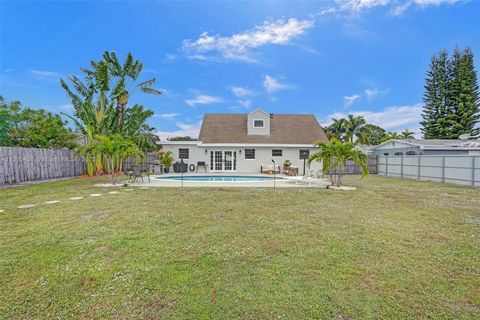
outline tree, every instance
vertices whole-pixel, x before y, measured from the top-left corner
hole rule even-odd
[[[369,144],[368,138],[366,134],[367,133],[364,127],[367,124],[363,116],[356,116],[349,114],[344,125],[345,127],[344,131],[345,133],[345,142],[353,142],[355,137],[359,143],[364,144]]]
[[[473,136],[480,134],[480,128],[476,126],[480,118],[480,103],[476,71],[474,67],[474,59],[472,50],[468,47],[462,52],[457,48],[455,48],[450,64],[451,74],[449,100],[451,104],[451,111],[449,117],[451,125],[450,137],[455,138],[462,134],[469,134]]]
[[[437,55],[433,55],[426,77],[424,100],[424,105],[422,115],[423,118],[421,130],[425,138],[430,139],[436,138],[441,139],[456,138],[460,135],[466,133],[473,135],[479,134],[480,130],[477,126],[480,119],[480,104],[476,72],[474,67],[472,50],[469,47],[462,51],[456,48],[451,58],[448,57],[448,53],[444,49]]]
[[[176,137],[168,138],[168,141],[196,141],[198,140],[189,136],[180,136]]]
[[[137,84],[135,83],[143,68],[143,64],[138,60],[134,60],[132,54],[128,53],[123,65],[120,64],[114,51],[110,53],[106,51],[103,56],[109,67],[110,73],[116,80],[116,83],[112,92],[111,98],[116,101],[117,121],[117,130],[121,132],[124,125],[123,119],[129,99],[135,92],[139,90],[145,93],[159,95],[161,94],[161,92],[151,87],[156,81],[155,77]]]
[[[344,139],[346,122],[347,120],[343,118],[338,119],[332,118],[333,123],[331,125],[326,128],[326,133],[330,139],[333,138],[340,140]]]
[[[409,139],[414,138],[414,132],[411,131],[407,129],[405,129],[405,130],[401,132],[400,137],[403,139]]]
[[[362,168],[362,175],[368,174],[368,156],[359,150],[355,150],[355,143],[351,142],[347,142],[343,143],[336,138],[332,138],[329,143],[321,142],[314,143],[314,147],[317,147],[321,150],[309,156],[308,163],[310,164],[314,161],[319,161],[322,165],[322,172],[330,176],[331,185],[339,187],[342,186],[342,179],[345,172],[346,164],[348,160],[352,161]]]
[[[143,158],[144,154],[139,150],[136,144],[132,141],[119,134],[114,135],[104,136],[96,136],[93,142],[78,149],[78,153],[89,159],[95,158],[101,154],[108,174],[113,185],[119,182],[123,169],[123,162],[130,157]]]
[[[143,106],[138,104],[128,107],[131,96],[138,90],[146,93],[161,94],[150,86],[156,82],[154,78],[135,85],[144,66],[129,53],[123,65],[119,63],[115,53],[105,52],[101,61],[91,61],[91,69],[81,69],[83,76],[83,81],[75,76],[68,77],[70,85],[62,79],[60,83],[70,98],[75,109],[74,117],[70,117],[77,127],[87,138],[87,144],[93,143],[96,136],[103,135],[121,134],[135,142],[140,149],[149,151],[157,149],[155,142],[157,137],[153,134],[154,129],[147,124],[147,120],[154,114],[151,110],[145,110]],[[100,156],[96,156],[95,165],[97,173],[101,173],[103,161]],[[93,164],[89,163],[89,174],[93,174]]]
[[[20,101],[7,102],[0,95],[0,145],[7,146],[12,146],[42,148],[66,148],[73,149],[76,145],[76,136],[71,129],[66,128],[67,122],[62,120],[59,115],[40,109],[22,108]]]
[[[384,129],[379,126],[371,124],[367,124],[365,125],[364,126],[365,134],[369,141],[371,145],[377,145],[381,143],[385,137],[386,133],[385,129]]]
[[[399,139],[400,137],[400,135],[396,132],[388,132],[382,141],[383,142],[394,139]]]

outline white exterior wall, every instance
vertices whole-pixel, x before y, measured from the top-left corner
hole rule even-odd
[[[235,172],[242,173],[260,173],[260,169],[261,165],[268,165],[273,164],[271,160],[275,160],[276,164],[280,166],[283,173],[283,161],[290,160],[293,166],[299,167],[299,174],[303,174],[303,160],[299,160],[299,149],[306,149],[310,150],[310,154],[318,150],[312,147],[282,146],[257,146],[253,145],[249,146],[207,146],[197,145],[198,142],[191,142],[187,143],[183,142],[173,143],[163,144],[163,149],[173,152],[174,162],[180,161],[179,156],[179,148],[189,148],[189,159],[184,159],[184,163],[197,165],[198,160],[206,163],[208,173],[210,170],[210,152],[218,150],[233,151],[237,151],[237,163]],[[245,149],[255,149],[255,159],[245,159]],[[272,157],[272,149],[282,149],[282,157]],[[319,163],[315,162],[311,164],[311,168],[316,170],[320,169]],[[308,162],[305,167],[308,169]],[[203,168],[199,170],[202,172]]]

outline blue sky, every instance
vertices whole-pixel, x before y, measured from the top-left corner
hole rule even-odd
[[[470,46],[474,50],[476,67],[480,67],[480,0],[347,0],[343,1],[276,2],[124,2],[0,2],[0,93],[8,100],[21,100],[24,105],[59,112],[71,112],[71,105],[58,80],[73,74],[79,75],[80,67],[88,67],[90,60],[99,60],[104,50],[115,51],[122,59],[129,51],[145,64],[142,79],[157,78],[156,87],[165,93],[161,97],[136,94],[131,100],[153,110],[155,114],[151,122],[163,137],[182,135],[197,135],[204,112],[226,112],[245,113],[259,107],[271,113],[314,113],[322,125],[328,124],[330,118],[352,113],[364,115],[369,122],[381,125],[391,131],[408,129],[418,131],[425,72],[432,54],[441,49]]]

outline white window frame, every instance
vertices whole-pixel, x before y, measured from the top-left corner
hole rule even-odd
[[[263,119],[253,119],[253,128],[265,128],[265,120]],[[262,126],[255,126],[255,122],[258,121],[262,121]]]

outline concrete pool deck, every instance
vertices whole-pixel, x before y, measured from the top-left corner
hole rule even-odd
[[[222,187],[242,187],[265,188],[274,188],[273,176],[257,174],[225,173],[185,173],[183,178],[199,176],[222,176],[255,177],[272,177],[272,181],[226,181],[222,182],[214,181],[183,181],[183,187],[213,187],[217,188]],[[128,184],[133,187],[182,187],[182,180],[177,180],[159,179],[157,178],[178,177],[182,175],[178,173],[168,173],[170,174],[156,175],[150,175],[150,183],[145,175],[143,178],[143,183],[141,180],[134,183]],[[320,179],[311,180],[305,179],[298,181],[289,180],[282,175],[277,175],[275,181],[275,187],[280,188],[326,188],[329,184],[328,180]]]

